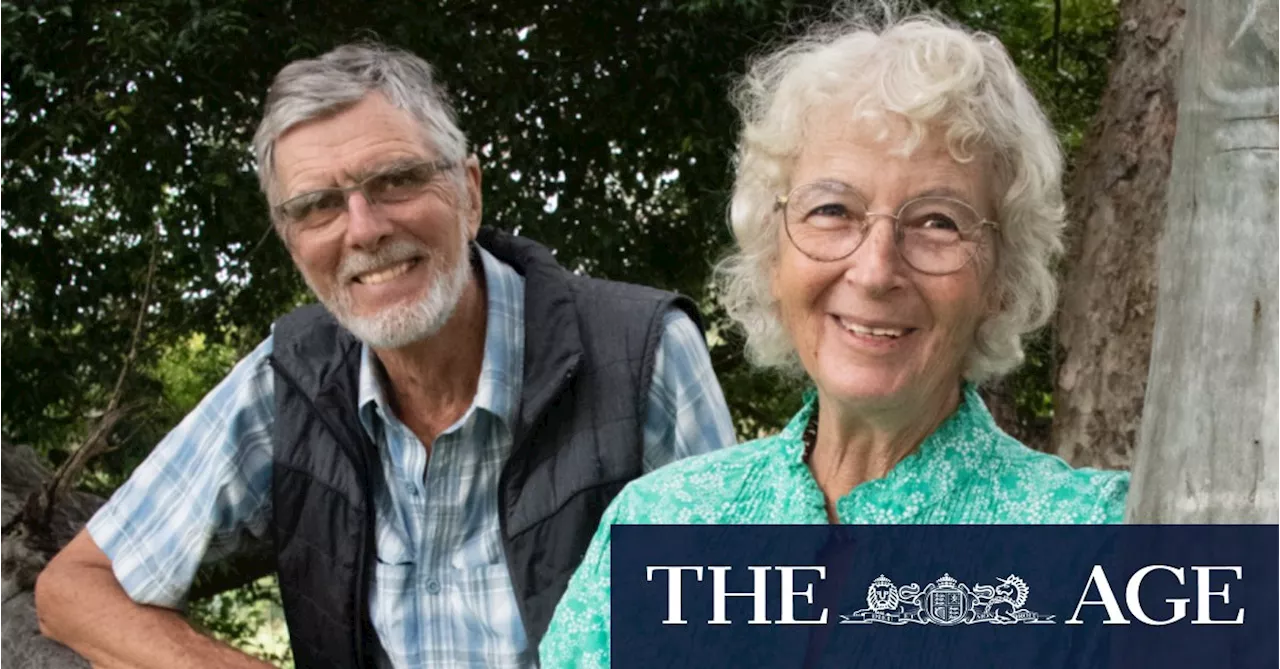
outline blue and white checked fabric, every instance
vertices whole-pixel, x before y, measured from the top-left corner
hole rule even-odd
[[[484,358],[476,395],[464,415],[436,439],[430,451],[391,412],[380,367],[367,347],[360,372],[360,421],[379,448],[387,485],[377,494],[377,560],[369,610],[383,650],[382,665],[392,667],[446,666],[525,667],[536,665],[536,649],[527,644],[502,551],[497,510],[497,486],[501,466],[512,446],[511,425],[520,395],[524,358],[523,277],[482,249],[480,253],[487,285],[488,313]],[[273,342],[269,337],[244,359],[155,449],[88,524],[91,536],[111,560],[117,578],[134,601],[179,609],[200,563],[225,557],[252,541],[270,540],[271,425],[274,419],[273,374],[267,362]],[[646,472],[676,459],[736,443],[731,421],[698,329],[681,311],[666,314],[644,428],[643,456]]]

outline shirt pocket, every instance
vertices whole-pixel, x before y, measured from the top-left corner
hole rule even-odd
[[[469,570],[498,567],[506,568],[499,532],[495,531],[482,531],[464,539],[450,558],[450,563],[453,568],[459,570]]]
[[[376,561],[382,565],[395,566],[410,566],[414,564],[416,556],[410,545],[407,535],[404,529],[399,523],[381,514],[377,523],[377,533],[375,545]]]
[[[391,525],[379,522],[375,551],[374,578],[370,595],[370,614],[375,628],[382,639],[385,647],[398,647],[400,637],[396,631],[404,625],[405,612],[414,610],[412,598],[416,595],[417,568],[414,556],[403,534]]]

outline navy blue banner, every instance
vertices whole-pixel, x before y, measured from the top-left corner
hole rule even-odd
[[[1277,667],[1280,530],[1275,525],[1249,526],[618,526],[612,532],[612,659],[614,667],[932,667],[1152,667]]]

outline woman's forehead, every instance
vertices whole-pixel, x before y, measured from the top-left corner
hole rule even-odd
[[[827,111],[812,114],[807,122],[799,150],[790,167],[789,186],[794,187],[808,182],[829,181],[846,183],[870,197],[875,191],[887,188],[912,192],[945,191],[963,195],[976,205],[990,197],[991,162],[987,153],[976,153],[964,161],[947,141],[945,127],[920,125],[915,127],[902,117],[878,119],[854,118],[845,110]]]
[[[968,161],[957,160],[938,133],[931,133],[909,150],[902,149],[905,138],[897,135],[881,139],[870,133],[837,129],[831,132],[816,133],[807,137],[792,165],[791,174],[793,184],[821,180],[844,182],[857,187],[868,186],[862,182],[890,181],[901,179],[935,182],[939,185],[962,189],[983,184],[985,178],[986,161],[977,157]]]

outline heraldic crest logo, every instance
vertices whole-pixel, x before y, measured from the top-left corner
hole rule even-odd
[[[1030,588],[1022,579],[1014,575],[999,579],[995,586],[978,584],[972,588],[945,574],[922,589],[917,583],[897,587],[883,574],[873,581],[867,590],[867,608],[841,615],[841,624],[867,624],[880,623],[892,625],[921,624],[953,625],[986,623],[993,624],[1054,624],[1053,617],[1027,610],[1023,607],[1027,600]]]

